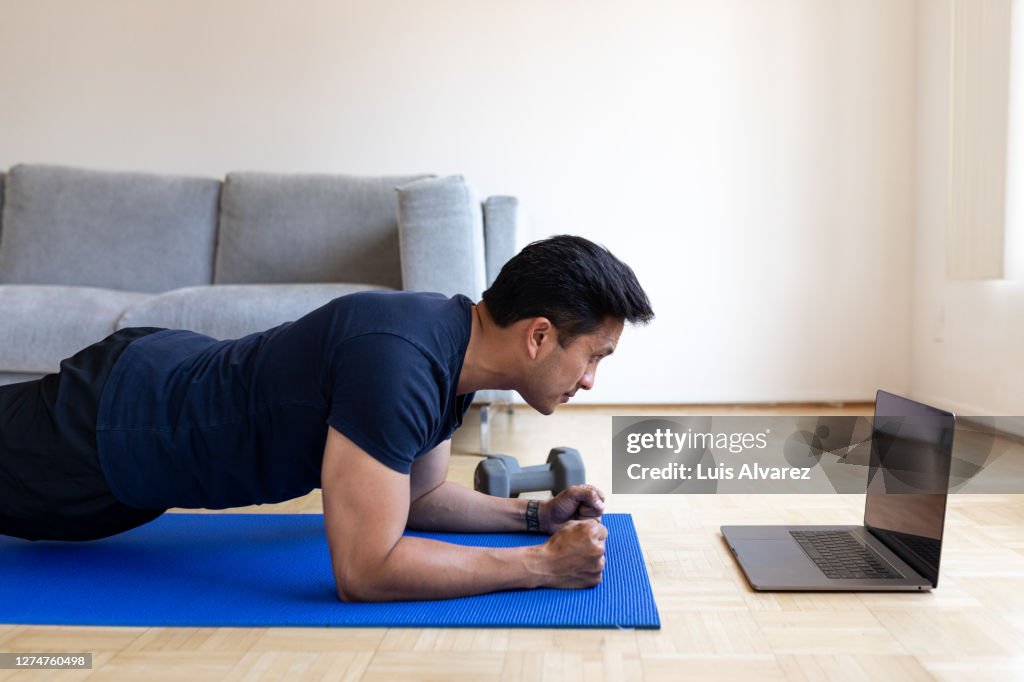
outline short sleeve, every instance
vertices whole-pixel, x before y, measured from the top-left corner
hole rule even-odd
[[[415,457],[428,448],[440,422],[441,416],[443,374],[434,362],[415,345],[398,336],[384,333],[372,333],[350,339],[337,346],[330,368],[332,384],[328,423],[373,457],[395,471],[408,474]]]

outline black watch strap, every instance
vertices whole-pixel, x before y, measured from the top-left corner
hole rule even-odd
[[[527,529],[530,532],[540,532],[539,509],[540,502],[537,500],[529,500],[526,507],[525,517],[526,521]]]

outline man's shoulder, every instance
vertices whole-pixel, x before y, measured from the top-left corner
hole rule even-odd
[[[442,384],[458,374],[471,332],[471,304],[467,298],[459,296],[449,298],[441,294],[410,292],[362,292],[336,300],[335,308],[322,329],[329,371],[332,375],[361,376],[368,373],[378,376],[389,366],[422,376],[449,377]]]
[[[448,297],[442,294],[429,292],[365,291],[338,298],[328,304],[334,341],[341,342],[361,336],[382,334],[396,336],[418,347],[429,350],[442,351],[454,341],[457,345],[467,337],[471,326],[470,312],[471,302],[463,295]]]
[[[469,300],[460,295],[449,297],[441,293],[431,292],[399,291],[388,290],[369,290],[356,292],[335,298],[327,304],[328,308],[345,309],[351,308],[368,311],[378,310],[383,311],[393,310],[420,311],[427,313],[436,313],[442,311],[446,308],[458,307],[462,300]]]

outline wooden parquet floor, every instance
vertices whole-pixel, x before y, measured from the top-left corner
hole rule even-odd
[[[90,627],[26,627],[0,624],[0,652],[93,652],[93,670],[0,671],[0,681],[69,680],[184,680],[195,682],[298,680],[486,680],[490,681],[641,680],[1024,680],[1024,495],[951,495],[939,588],[931,594],[762,594],[751,591],[717,533],[722,523],[860,523],[863,495],[608,495],[608,510],[633,514],[662,619],[661,631],[457,629],[130,628]],[[870,414],[870,405],[832,406],[805,405],[767,408],[574,407],[545,418],[524,409],[492,416],[494,450],[516,455],[523,464],[542,463],[550,446],[571,445],[584,453],[590,482],[611,490],[611,416],[615,414]],[[260,512],[321,512],[318,492],[284,504],[259,507]],[[454,456],[448,478],[470,486],[478,457],[464,454]],[[466,454],[478,448],[475,411],[455,441],[455,450]]]

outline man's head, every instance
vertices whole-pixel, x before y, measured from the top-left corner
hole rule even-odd
[[[499,326],[506,327],[520,320],[535,317],[545,317],[558,329],[560,345],[567,347],[578,335],[593,333],[609,318],[632,323],[648,323],[654,316],[649,301],[631,269],[602,246],[577,236],[561,235],[531,243],[505,264],[491,287],[483,294],[489,313]]]
[[[524,327],[526,351],[529,360],[519,392],[528,403],[546,415],[581,388],[588,390],[592,387],[598,361],[614,351],[625,322],[645,324],[655,317],[650,303],[632,270],[603,247],[581,237],[562,235],[532,243],[505,264],[492,286],[482,295],[489,314],[498,327],[508,328],[518,324]]]

